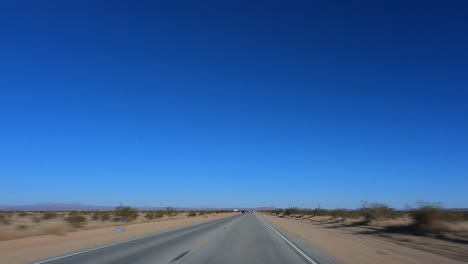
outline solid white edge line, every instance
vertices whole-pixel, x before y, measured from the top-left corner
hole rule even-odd
[[[167,233],[192,227],[208,223],[219,220],[231,218],[238,215],[213,220],[196,224],[179,228],[174,229],[161,232],[144,236],[140,237],[133,238],[126,240],[109,244],[92,248],[86,250],[80,251],[73,253],[44,260],[37,262],[30,263],[33,264],[40,264],[62,259],[73,256],[97,250],[113,246],[126,243],[137,240],[142,239]]]
[[[295,250],[299,253],[306,259],[311,263],[316,264],[320,264],[310,257],[304,252],[295,245],[279,232],[269,224],[260,217],[255,213],[255,216],[270,228],[284,240]]]

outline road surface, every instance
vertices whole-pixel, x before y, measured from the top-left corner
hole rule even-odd
[[[270,264],[283,263],[319,263],[305,252],[315,252],[306,245],[298,245],[291,241],[261,219],[255,214],[249,213],[212,221],[175,230],[131,240],[127,242],[108,245],[35,263],[36,264],[76,264],[80,263],[95,264],[145,264],[168,263],[173,264],[184,263],[203,264],[266,263]]]

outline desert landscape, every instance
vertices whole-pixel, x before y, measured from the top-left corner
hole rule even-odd
[[[425,205],[415,209],[398,211],[382,204],[372,203],[355,210],[336,209],[338,210],[288,208],[283,210],[276,210],[263,213],[262,216],[280,229],[299,237],[335,257],[342,263],[464,263],[468,261],[468,210],[448,210],[432,205]]]
[[[0,212],[0,257],[3,263],[27,263],[50,257],[77,251],[101,245],[125,240],[136,237],[213,220],[230,216],[235,213],[221,210],[211,211],[179,211],[171,207],[158,211],[140,211],[128,206],[121,206],[112,211],[6,211]]]
[[[13,1],[0,2],[0,126],[0,264],[468,264],[468,1],[126,1]]]
[[[383,263],[388,264],[411,263],[465,263],[468,258],[468,212],[464,210],[449,210],[433,205],[423,205],[415,209],[397,210],[383,204],[375,203],[367,203],[358,209],[335,209],[331,210],[320,208],[311,209],[295,208],[264,210],[256,214],[285,234],[301,238],[314,247],[335,258],[337,263]],[[151,234],[224,218],[241,214],[230,210],[202,210],[180,211],[170,207],[160,210],[141,210],[128,206],[119,206],[112,210],[101,211],[95,210],[73,211],[4,211],[0,213],[0,257],[7,263],[26,263],[126,240]]]

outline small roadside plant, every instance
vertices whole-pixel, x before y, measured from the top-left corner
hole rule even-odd
[[[115,209],[115,216],[122,221],[128,222],[131,221],[136,220],[138,216],[138,210],[132,207],[128,206],[120,206]]]
[[[103,221],[108,221],[110,218],[110,213],[108,212],[102,212],[100,215],[100,220]]]
[[[101,213],[102,212],[94,211],[91,216],[91,220],[95,221],[99,220]]]
[[[82,215],[71,215],[64,219],[68,222],[68,223],[74,227],[81,227],[86,224],[86,217]]]
[[[362,215],[365,219],[365,223],[369,223],[374,220],[391,219],[396,217],[397,216],[397,212],[392,208],[384,204],[378,203],[370,203],[364,202],[363,206],[360,210]]]
[[[293,214],[298,214],[300,212],[299,208],[295,207],[291,207],[284,210],[284,215],[289,216]]]
[[[8,216],[4,214],[0,214],[0,223],[4,224],[5,225],[10,225],[11,222]]]
[[[195,217],[197,215],[196,212],[192,211],[191,210],[188,214],[188,217]]]
[[[27,225],[21,224],[20,225],[16,225],[16,229],[19,230],[25,230],[29,227]]]
[[[58,217],[57,213],[53,212],[45,212],[44,214],[43,212],[42,218],[43,220],[47,220],[54,219]]]
[[[165,208],[166,210],[166,215],[170,217],[175,216],[178,214],[178,213],[176,209],[172,207],[167,207]]]

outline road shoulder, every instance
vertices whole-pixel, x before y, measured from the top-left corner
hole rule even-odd
[[[309,244],[334,257],[340,262],[346,264],[356,263],[369,264],[377,263],[386,264],[400,264],[407,263],[436,264],[440,263],[455,264],[467,263],[458,260],[403,246],[379,240],[369,236],[346,233],[336,229],[326,228],[314,225],[313,224],[292,219],[282,218],[263,213],[260,216],[274,227],[284,231],[293,238],[297,237]]]
[[[234,214],[225,214],[206,217],[197,217],[178,219],[156,222],[142,223],[127,225],[123,226],[125,232],[116,232],[116,226],[89,230],[82,230],[66,234],[61,236],[53,235],[44,235],[4,241],[0,241],[0,259],[6,263],[13,264],[27,263],[50,257],[78,251],[98,246],[121,241],[150,234],[188,226],[204,222],[232,216]]]

